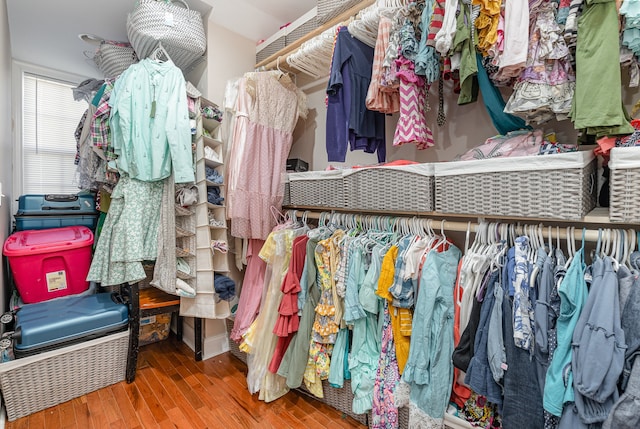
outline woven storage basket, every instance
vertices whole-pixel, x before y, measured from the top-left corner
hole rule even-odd
[[[406,166],[366,168],[347,170],[343,174],[345,189],[345,204],[347,208],[358,210],[405,211],[417,211],[421,212],[434,210],[434,164],[416,164]]]
[[[445,213],[475,214],[493,216],[509,216],[579,220],[596,206],[596,175],[597,165],[592,151],[578,151],[564,154],[522,157],[501,158],[441,163],[435,164],[436,211]]]
[[[290,189],[291,206],[308,206],[328,208],[344,208],[345,204],[343,184],[342,171],[338,170],[330,171],[313,171],[298,173],[289,173]]]
[[[284,31],[280,30],[278,33],[258,46],[256,50],[256,63],[261,62],[282,49],[286,46],[286,36]]]
[[[234,323],[234,319],[230,318],[225,319],[226,325],[227,334],[229,346],[229,350],[232,355],[246,364],[247,360],[247,356],[244,352],[239,349],[239,345],[235,341],[231,339],[230,334],[233,328]]]
[[[157,0],[138,0],[135,8],[127,17],[127,35],[139,59],[148,58],[157,47],[160,42],[175,65],[183,70],[187,69],[202,57],[206,49],[206,37],[201,15],[198,11],[190,9],[187,3],[183,0],[173,0],[169,1]]]
[[[129,43],[123,42],[118,42],[102,40],[93,57],[94,63],[103,74],[105,78],[116,78],[131,65],[138,62],[138,58],[133,48]]]
[[[610,180],[610,202],[609,213],[610,221],[615,222],[631,222],[635,223],[640,222],[640,147],[621,147],[619,148],[612,148],[610,155],[610,161],[608,165],[611,171]]]
[[[354,397],[352,391],[350,380],[344,380],[344,384],[342,388],[336,388],[331,386],[327,380],[323,380],[322,383],[324,398],[318,398],[310,393],[303,384],[297,390],[302,393],[328,405],[329,406],[351,417],[362,424],[367,425],[368,423],[368,414],[355,414],[352,410],[353,399]]]
[[[287,46],[293,43],[319,27],[316,7],[310,11],[292,23],[286,28],[285,45]]]
[[[291,205],[290,187],[290,183],[288,180],[284,182],[284,196],[282,206],[287,206]]]
[[[0,364],[0,387],[6,408],[8,420],[12,421],[124,380],[125,376],[128,350],[129,333],[126,331],[51,351]]]
[[[359,0],[318,0],[317,2],[318,20],[319,24],[323,24],[338,16],[343,12],[356,5],[361,1]]]

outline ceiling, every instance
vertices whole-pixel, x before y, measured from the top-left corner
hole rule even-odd
[[[108,40],[127,40],[126,25],[127,14],[133,9],[136,0],[4,0],[7,4],[12,57],[17,60],[48,68],[74,73],[81,76],[96,77],[101,76],[86,55],[90,55],[95,46],[79,39],[78,34],[92,34]],[[212,21],[249,39],[257,41],[267,38],[277,31],[279,27],[298,18],[316,5],[316,0],[186,0],[190,7],[199,11],[204,15],[210,12]]]

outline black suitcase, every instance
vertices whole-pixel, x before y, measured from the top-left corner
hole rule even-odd
[[[106,293],[81,296],[77,295],[26,305],[20,308],[15,315],[15,329],[12,337],[14,344],[14,353],[16,358],[24,357],[59,348],[128,329],[128,308],[126,304],[122,303],[118,294]]]

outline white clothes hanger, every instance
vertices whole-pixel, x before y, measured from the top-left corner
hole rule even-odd
[[[152,52],[149,57],[151,59],[155,61],[160,62],[171,61],[171,59],[169,55],[162,44],[163,43],[159,41],[157,46]]]

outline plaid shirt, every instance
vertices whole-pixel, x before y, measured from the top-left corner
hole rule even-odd
[[[118,158],[113,149],[111,138],[110,117],[111,108],[108,104],[113,87],[113,83],[108,81],[104,83],[106,86],[103,94],[97,106],[96,112],[94,113],[93,118],[91,132],[91,138],[94,146],[103,149],[105,155],[108,161]]]

